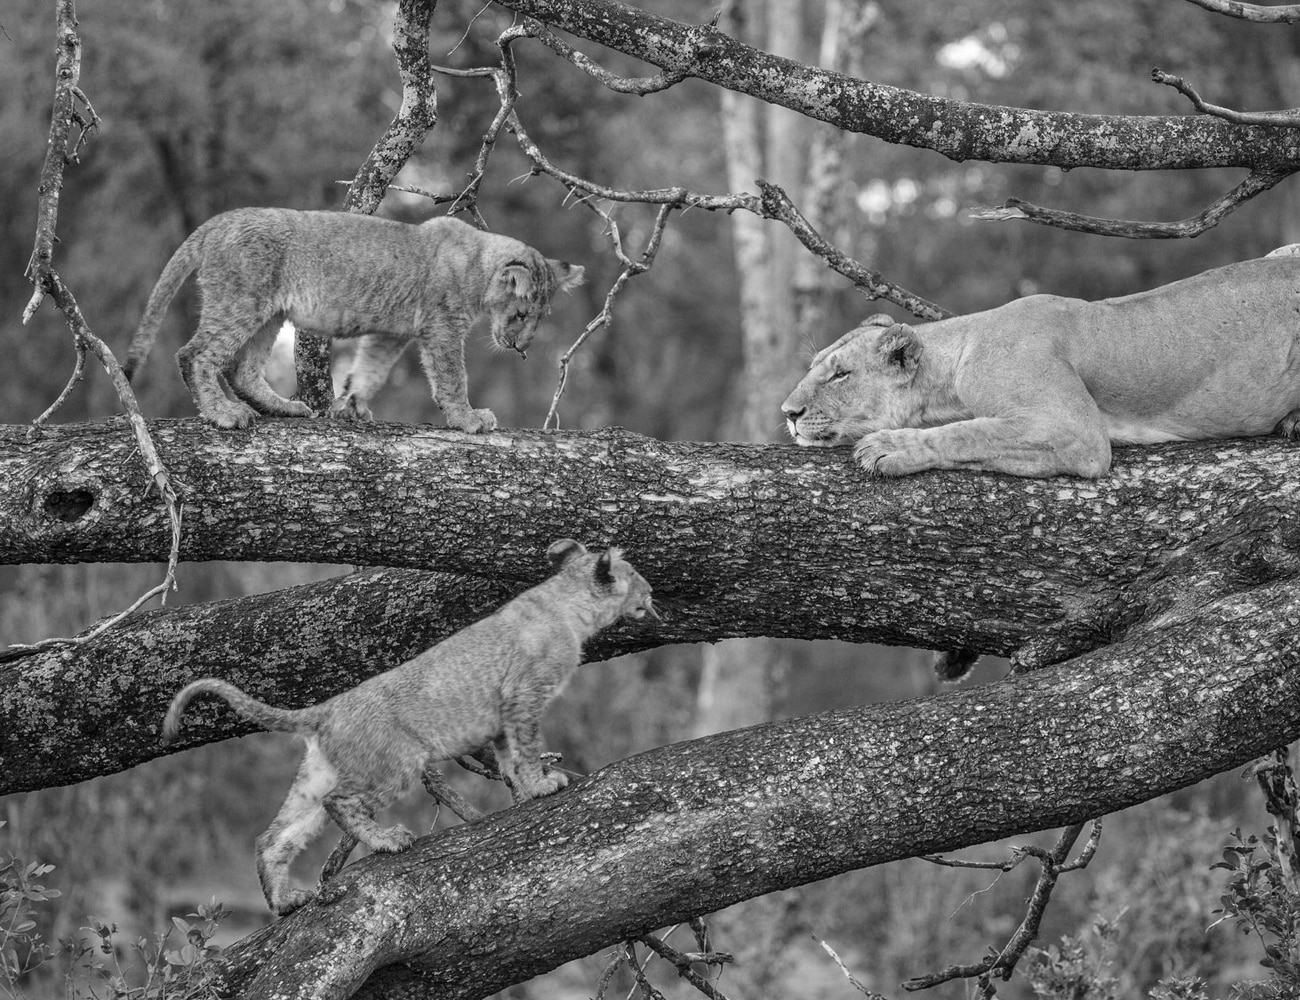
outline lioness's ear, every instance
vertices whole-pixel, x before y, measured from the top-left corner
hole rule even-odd
[[[870,316],[861,322],[858,326],[865,326],[888,327],[893,326],[896,322],[893,317],[883,313],[878,313]]]
[[[499,279],[510,293],[516,297],[528,299],[532,297],[533,291],[533,279],[531,270],[526,262],[516,260],[506,264],[499,272]]]
[[[913,328],[905,324],[893,324],[881,337],[878,348],[887,367],[909,376],[916,371],[922,351],[922,347]]]
[[[549,267],[560,291],[569,292],[583,283],[585,271],[584,267],[580,265],[574,265],[567,262],[548,258],[546,262]]]
[[[546,555],[552,566],[558,569],[571,559],[586,553],[586,547],[581,543],[569,538],[563,538],[554,542],[549,546]]]

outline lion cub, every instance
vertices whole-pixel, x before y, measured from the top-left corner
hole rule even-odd
[[[279,709],[257,701],[232,684],[211,677],[192,682],[175,697],[163,721],[163,743],[175,741],[184,709],[195,695],[206,692],[224,698],[238,714],[267,730],[291,732],[304,738],[308,747],[297,776],[274,822],[257,840],[258,875],[269,906],[277,914],[288,914],[312,898],[312,893],[290,887],[289,868],[294,856],[318,833],[328,815],[345,831],[340,850],[345,858],[354,838],[377,852],[398,852],[410,846],[415,836],[403,826],[383,828],[372,817],[442,761],[493,747],[499,769],[518,799],[545,796],[567,786],[567,776],[542,764],[539,724],[544,707],[580,664],[583,642],[621,618],[657,617],[650,586],[615,547],[596,554],[572,539],[560,539],[546,553],[557,572],[489,615],[408,661],[318,705],[298,710]]]
[[[521,242],[444,216],[416,225],[351,213],[246,207],[218,215],[198,227],[171,257],[152,292],[123,367],[129,380],[149,352],[169,303],[188,276],[197,270],[203,299],[197,333],[176,355],[180,371],[201,416],[221,428],[243,428],[260,415],[310,417],[309,407],[275,393],[262,370],[285,319],[304,334],[360,339],[341,395],[331,407],[331,416],[370,419],[369,403],[406,347],[416,340],[434,397],[450,426],[470,432],[492,431],[497,423],[491,410],[470,408],[462,346],[470,326],[479,315],[488,316],[495,345],[524,353],[557,290],[570,290],[582,282],[584,268],[548,258]]]

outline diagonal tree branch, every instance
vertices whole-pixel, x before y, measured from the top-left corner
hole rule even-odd
[[[755,727],[655,750],[608,766],[563,793],[422,839],[406,854],[370,857],[346,869],[313,904],[226,951],[224,975],[226,995],[309,997],[418,997],[433,986],[443,998],[481,997],[576,957],[718,906],[855,868],[1035,829],[1069,826],[1245,762],[1300,735],[1300,593],[1279,583],[1201,607],[1201,621],[1171,624],[1060,666],[987,686],[911,702],[866,706]]]
[[[1265,112],[1242,112],[1205,102],[1196,90],[1180,77],[1155,68],[1151,74],[1153,81],[1172,87],[1189,99],[1198,112],[1220,118],[1231,123],[1241,125],[1260,125],[1293,128],[1300,126],[1300,109]]]
[[[681,72],[857,133],[874,135],[889,142],[930,149],[956,161],[1016,162],[1067,167],[1089,166],[1135,170],[1199,168],[1217,166],[1300,169],[1300,144],[1288,130],[1256,125],[1241,126],[1203,117],[1086,115],[974,104],[873,83],[760,52],[716,30],[662,18],[616,0],[500,0],[503,7],[649,62],[669,72]]]

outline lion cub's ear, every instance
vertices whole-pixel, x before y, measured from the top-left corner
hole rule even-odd
[[[580,265],[574,265],[564,261],[547,258],[546,262],[551,271],[559,290],[568,292],[582,284],[584,280],[585,268]]]
[[[571,559],[585,554],[587,550],[583,544],[570,538],[564,538],[553,542],[548,548],[546,555],[552,566],[558,569]]]
[[[502,267],[498,273],[497,278],[514,297],[525,299],[532,298],[534,284],[531,270],[526,262],[515,260],[508,263]]]
[[[861,322],[858,326],[865,326],[888,327],[895,325],[895,319],[887,314],[879,313],[868,317]]]
[[[878,348],[887,369],[909,376],[915,374],[922,352],[922,347],[913,328],[905,324],[893,324],[880,338]]]
[[[608,586],[615,582],[615,578],[612,572],[612,561],[622,557],[622,552],[619,548],[610,547],[599,557],[595,565],[593,574],[596,581],[602,585]]]

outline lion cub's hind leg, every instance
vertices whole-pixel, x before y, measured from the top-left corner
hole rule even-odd
[[[415,840],[415,835],[408,829],[400,824],[389,827],[381,827],[373,818],[377,805],[372,796],[362,793],[339,793],[335,792],[326,797],[323,804],[327,813],[345,832],[374,851],[384,853],[395,853],[408,849]]]
[[[283,319],[278,316],[266,322],[238,354],[229,378],[230,387],[237,396],[263,415],[285,417],[313,417],[313,412],[304,402],[287,399],[276,392],[266,380],[265,368],[283,324]]]
[[[224,303],[213,293],[203,304],[197,333],[176,353],[177,364],[201,417],[221,428],[244,428],[256,421],[258,412],[242,400],[231,400],[223,390],[222,379],[233,371],[249,330],[259,330],[269,317],[257,315],[257,311],[246,303]]]
[[[333,768],[314,743],[309,742],[308,749],[295,779],[279,812],[269,828],[257,840],[257,872],[264,895],[271,910],[279,915],[289,914],[311,900],[312,893],[291,887],[290,868],[293,859],[320,831],[326,819],[324,800],[336,783],[337,777]]]

